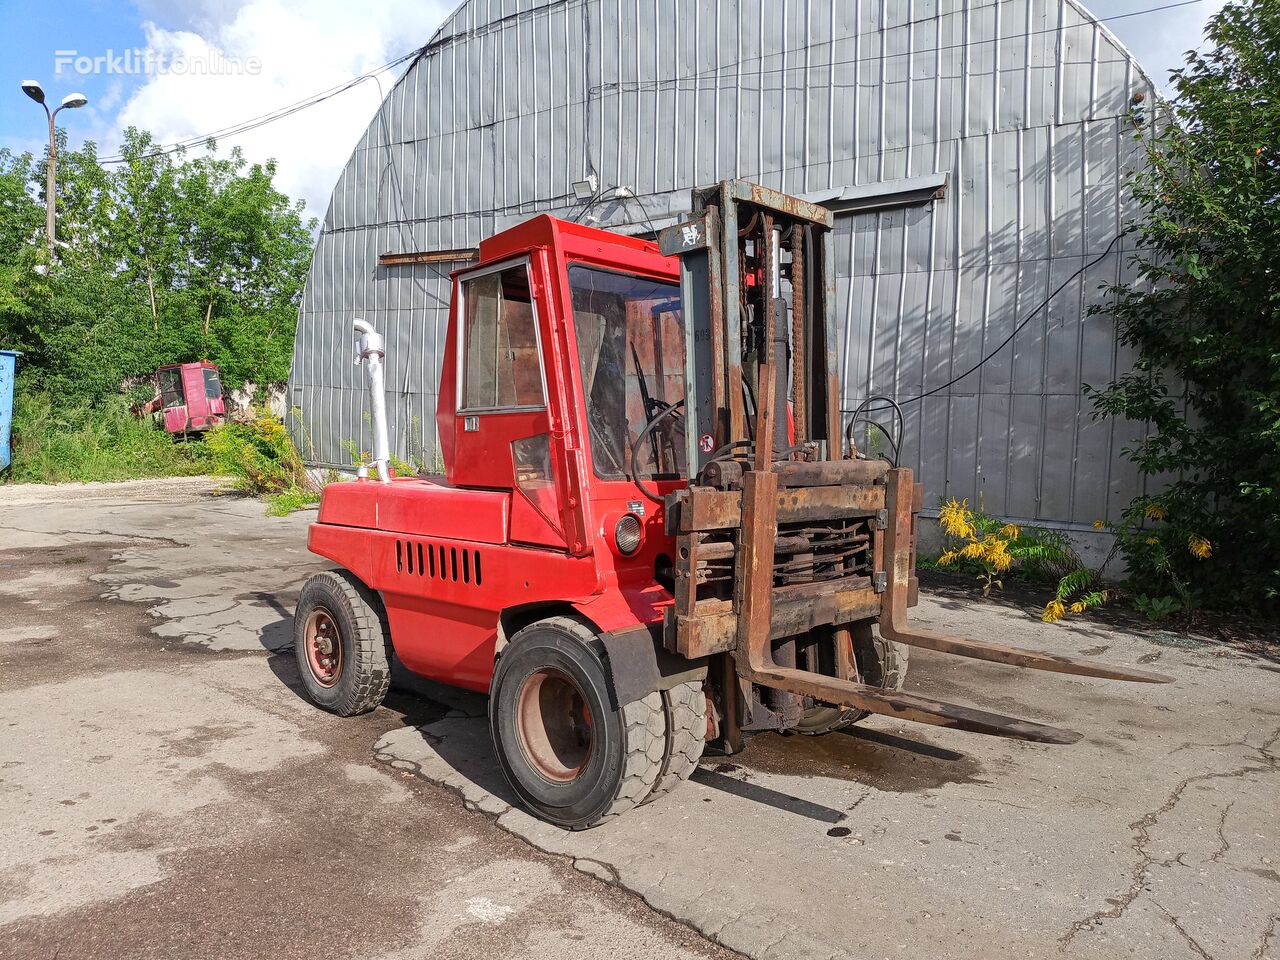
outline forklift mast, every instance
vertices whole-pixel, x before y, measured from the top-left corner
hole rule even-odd
[[[909,469],[883,459],[864,457],[842,432],[834,307],[832,214],[826,209],[755,184],[727,181],[693,193],[694,217],[659,234],[661,252],[680,257],[686,346],[687,488],[667,495],[666,521],[677,551],[674,602],[665,612],[664,641],[669,651],[690,659],[713,657],[723,703],[719,704],[724,749],[736,750],[742,730],[792,728],[815,702],[989,734],[1065,744],[1079,739],[1076,733],[864,683],[853,651],[871,642],[874,624],[883,640],[1017,666],[1118,679],[1159,682],[1155,675],[913,629],[907,622],[907,608],[916,602],[915,549],[923,492]]]
[[[755,442],[755,418],[763,412],[768,435],[756,452],[761,461],[788,458],[787,449],[812,442],[824,460],[841,458],[839,388],[835,370],[836,340],[833,287],[832,215],[828,209],[744,181],[729,181],[692,193],[696,218],[662,232],[658,240],[663,254],[680,256],[686,343],[686,402],[690,415],[688,461],[695,476],[724,444]]]

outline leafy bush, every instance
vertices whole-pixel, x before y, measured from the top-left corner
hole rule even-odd
[[[264,410],[258,410],[252,421],[227,423],[210,431],[206,438],[214,473],[233,478],[234,487],[252,495],[266,497],[268,504],[268,513],[281,515],[317,502],[320,496],[318,486],[311,478],[283,423]]]
[[[1137,498],[1125,511],[1120,521],[1109,525],[1097,520],[1094,527],[1109,529],[1117,539],[1111,555],[1119,552],[1126,558],[1129,568],[1128,587],[1133,596],[1134,606],[1150,619],[1155,620],[1200,607],[1205,599],[1197,574],[1210,566],[1204,562],[1214,557],[1215,544],[1187,522],[1188,510],[1171,513],[1165,502],[1166,496]]]
[[[98,405],[67,409],[55,404],[47,393],[19,392],[15,399],[12,465],[3,477],[6,482],[58,483],[63,482],[116,481],[154,477],[207,474],[211,465],[207,449],[200,441],[181,442],[156,426],[150,418],[138,419],[131,414],[124,396],[109,397]]]
[[[1280,607],[1280,300],[1280,273],[1275,264],[1280,227],[1280,7],[1273,0],[1240,0],[1211,18],[1207,31],[1212,50],[1187,53],[1187,66],[1172,75],[1175,118],[1155,117],[1145,165],[1132,180],[1132,189],[1145,214],[1133,227],[1142,242],[1133,258],[1137,276],[1098,311],[1114,315],[1119,339],[1138,353],[1134,369],[1093,393],[1098,414],[1147,425],[1126,453],[1160,492],[1158,499],[1138,498],[1113,525],[1135,595],[1146,598],[1152,613],[1199,606],[1274,612]]]

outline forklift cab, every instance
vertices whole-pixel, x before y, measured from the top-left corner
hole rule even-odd
[[[655,562],[664,549],[662,518],[664,495],[686,484],[683,408],[685,365],[678,259],[661,255],[653,243],[541,216],[482,243],[480,265],[455,273],[452,315],[442,373],[438,425],[450,485],[511,490],[511,541],[562,550],[579,557],[604,550],[621,577],[625,567],[652,579]]]
[[[190,363],[166,365],[157,369],[158,406],[166,431],[172,434],[186,434],[204,431],[225,420],[225,406],[217,365],[206,361]]]

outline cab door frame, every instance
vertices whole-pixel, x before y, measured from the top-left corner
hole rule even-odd
[[[564,324],[556,321],[556,305],[551,302],[552,284],[548,282],[550,251],[545,247],[534,247],[524,252],[454,274],[454,426],[454,457],[452,479],[458,485],[512,490],[512,540],[583,556],[591,552],[583,510],[583,498],[576,496],[578,460],[568,447],[563,428],[566,391],[554,367],[565,352],[562,344]],[[529,290],[542,397],[540,403],[468,408],[466,398],[468,334],[466,320],[470,283],[486,276],[520,267],[524,268]],[[520,488],[516,475],[514,443],[546,435],[555,497],[554,509],[539,504]]]

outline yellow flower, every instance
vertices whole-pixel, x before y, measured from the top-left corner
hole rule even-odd
[[[1083,613],[1086,609],[1086,604],[1082,601],[1076,601],[1071,604],[1069,609],[1073,613]]]
[[[1152,536],[1146,538],[1145,541],[1146,545],[1154,546],[1159,544],[1159,538]]]
[[[1008,551],[1008,542],[989,535],[983,542],[984,551],[983,558],[993,566],[997,572],[1004,572],[1010,567],[1012,558]]]
[[[1198,559],[1208,559],[1212,554],[1212,545],[1207,539],[1197,536],[1191,536],[1188,541],[1188,548],[1192,555]]]
[[[1165,507],[1157,503],[1148,503],[1145,508],[1145,517],[1150,520],[1160,521],[1165,519],[1166,513]]]
[[[1093,528],[1099,530],[1104,529],[1106,525],[1104,520],[1099,519],[1092,522]]]
[[[1055,598],[1047,604],[1042,615],[1042,621],[1048,623],[1055,623],[1062,619],[1066,611],[1064,603],[1060,600]]]
[[[970,538],[975,535],[976,529],[973,523],[967,500],[961,501],[951,498],[941,508],[939,514],[939,521],[946,533],[951,536],[962,538]]]
[[[1020,535],[1020,529],[1017,525],[1010,523],[1006,523],[998,530],[998,535],[1009,540],[1016,540]]]
[[[959,558],[959,552],[952,550],[948,550],[939,557],[938,562],[941,565],[950,565],[956,562]]]

